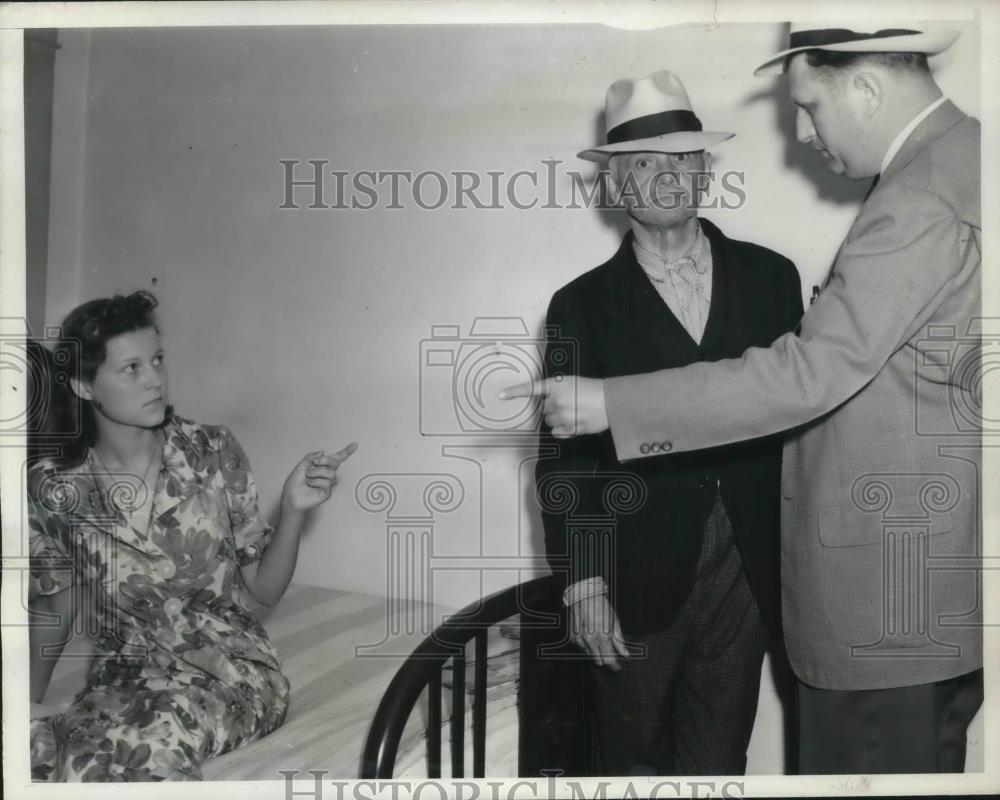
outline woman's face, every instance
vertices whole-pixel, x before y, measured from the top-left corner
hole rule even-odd
[[[99,367],[92,382],[80,382],[77,386],[78,394],[91,401],[97,414],[113,422],[123,425],[146,428],[155,427],[163,422],[168,403],[167,380],[163,351],[155,328],[145,328],[113,337],[106,343],[106,359]]]

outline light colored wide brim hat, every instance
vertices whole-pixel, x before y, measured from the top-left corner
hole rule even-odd
[[[606,144],[579,152],[578,157],[591,161],[602,162],[617,153],[645,151],[671,153],[693,152],[707,149],[717,143],[733,137],[733,133],[703,131],[701,122],[692,109],[686,90],[678,77],[668,70],[660,70],[640,79],[622,79],[611,85],[606,95],[605,112]]]
[[[772,56],[755,70],[754,74],[760,76],[778,75],[784,71],[785,59],[789,55],[807,50],[816,49],[844,52],[908,52],[935,55],[949,48],[960,35],[958,31],[943,29],[928,30],[911,24],[880,23],[856,24],[852,29],[823,27],[813,23],[794,23],[790,25],[788,48]]]

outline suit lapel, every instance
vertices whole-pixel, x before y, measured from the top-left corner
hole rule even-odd
[[[882,174],[876,176],[865,197],[862,206],[877,189],[889,182],[927,146],[967,117],[949,100],[936,109],[911,132]],[[850,234],[841,243],[821,288],[824,288],[830,283],[834,274],[835,266],[842,250],[850,238]]]
[[[712,295],[708,318],[699,348],[701,353],[710,355],[722,352],[725,339],[726,321],[730,287],[728,248],[720,230],[709,221],[701,219],[700,224],[710,243],[712,260]]]

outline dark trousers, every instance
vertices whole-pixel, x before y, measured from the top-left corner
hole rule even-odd
[[[590,673],[603,775],[707,775],[744,774],[746,765],[746,752],[756,715],[761,669],[767,635],[748,584],[730,523],[718,497],[707,526],[695,586],[674,622],[666,630],[643,636],[626,636],[627,643],[644,645],[645,656],[633,655],[623,661],[619,673],[591,664]]]
[[[910,773],[964,772],[967,728],[983,702],[983,673],[981,669],[949,680],[912,686],[879,690],[845,691],[819,689],[800,684],[798,694],[799,716],[799,770],[801,774]]]

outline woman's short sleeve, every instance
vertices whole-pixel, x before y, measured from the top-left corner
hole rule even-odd
[[[28,478],[27,513],[29,529],[29,569],[30,575],[29,598],[41,595],[53,595],[71,587],[73,583],[73,561],[65,543],[68,526],[66,515],[60,511],[65,504],[64,494],[68,489],[55,479],[52,473],[44,474],[35,473]]]
[[[220,427],[220,468],[223,475],[231,528],[236,547],[236,561],[242,566],[259,560],[275,533],[274,527],[266,523],[259,511],[257,489],[246,454],[228,428]]]

